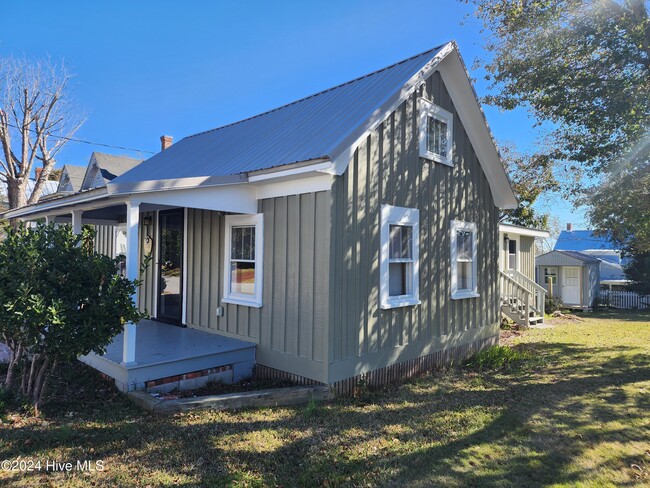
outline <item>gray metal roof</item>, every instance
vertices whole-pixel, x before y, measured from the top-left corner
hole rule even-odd
[[[154,180],[203,177],[222,177],[271,168],[292,163],[335,157],[332,153],[349,134],[371,117],[378,108],[405,85],[421,69],[443,49],[442,45],[375,72],[256,116],[218,128],[186,137],[165,150],[155,155],[113,181],[117,184]]]
[[[576,260],[586,263],[600,263],[600,260],[594,257],[587,254],[576,251],[554,250],[547,253],[540,255],[536,257],[536,263],[539,265],[554,265],[556,262],[556,257],[567,256]],[[561,261],[557,261],[557,265],[562,265]]]

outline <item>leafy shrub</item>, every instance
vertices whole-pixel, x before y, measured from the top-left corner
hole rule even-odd
[[[547,314],[551,314],[554,312],[559,311],[563,307],[563,303],[561,299],[557,297],[546,295],[545,302],[545,311]]]
[[[515,350],[507,346],[496,345],[485,349],[479,352],[469,359],[468,365],[473,368],[483,370],[494,370],[508,368],[512,366],[513,364],[531,358],[528,353]]]

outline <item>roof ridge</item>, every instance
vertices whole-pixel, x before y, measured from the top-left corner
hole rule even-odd
[[[277,111],[332,91],[385,71],[400,65],[431,52],[438,50],[453,41],[449,41],[442,44],[382,68],[345,82],[307,96],[255,115],[208,130],[188,135],[182,139],[185,139],[213,132],[245,122]]]

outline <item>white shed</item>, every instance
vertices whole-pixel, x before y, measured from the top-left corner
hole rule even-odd
[[[599,292],[600,272],[600,260],[587,254],[575,251],[563,251],[555,250],[536,257],[537,277],[538,284],[546,288],[550,295],[560,298],[565,306],[580,308],[592,308]]]

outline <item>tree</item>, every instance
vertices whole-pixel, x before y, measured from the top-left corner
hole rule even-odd
[[[588,192],[584,201],[589,205],[588,216],[597,229],[601,229],[629,255],[641,254],[650,252],[650,160],[646,160],[636,165],[629,163],[618,172],[608,175],[608,179]]]
[[[520,106],[528,107],[539,124],[552,123],[555,127],[549,137],[550,144],[545,156],[557,162],[567,162],[577,170],[584,168],[596,173],[614,168],[648,133],[650,106],[650,22],[644,0],[470,0],[475,6],[475,14],[484,24],[488,32],[486,48],[494,57],[485,64],[486,77],[491,83],[491,92],[486,98],[486,102],[507,110]]]
[[[529,156],[518,153],[512,146],[506,145],[500,149],[506,170],[510,177],[512,187],[519,203],[516,209],[506,210],[501,214],[501,220],[517,225],[542,229],[549,229],[549,215],[536,211],[533,207],[539,196],[546,192],[558,189],[558,183],[553,173],[549,159],[542,156]]]
[[[632,291],[636,291],[640,295],[650,295],[650,252],[634,255],[631,261],[625,268],[626,275],[632,282],[629,287]]]
[[[33,402],[37,410],[44,397],[48,378],[58,365],[68,363],[92,351],[102,353],[115,335],[121,332],[125,323],[138,320],[143,317],[131,299],[140,283],[119,276],[117,269],[117,260],[92,252],[92,230],[86,227],[82,235],[73,234],[70,227],[40,224],[33,230],[22,223],[5,229],[7,236],[0,244],[0,336],[12,352],[5,381],[5,388],[16,390]]]
[[[10,209],[37,202],[56,162],[57,155],[80,126],[82,122],[75,108],[68,99],[68,84],[70,77],[63,64],[53,64],[48,61],[32,61],[25,59],[8,58],[0,61],[0,179],[7,184],[8,201]],[[43,168],[38,176],[32,193],[28,199],[26,193],[28,178],[37,164]]]

